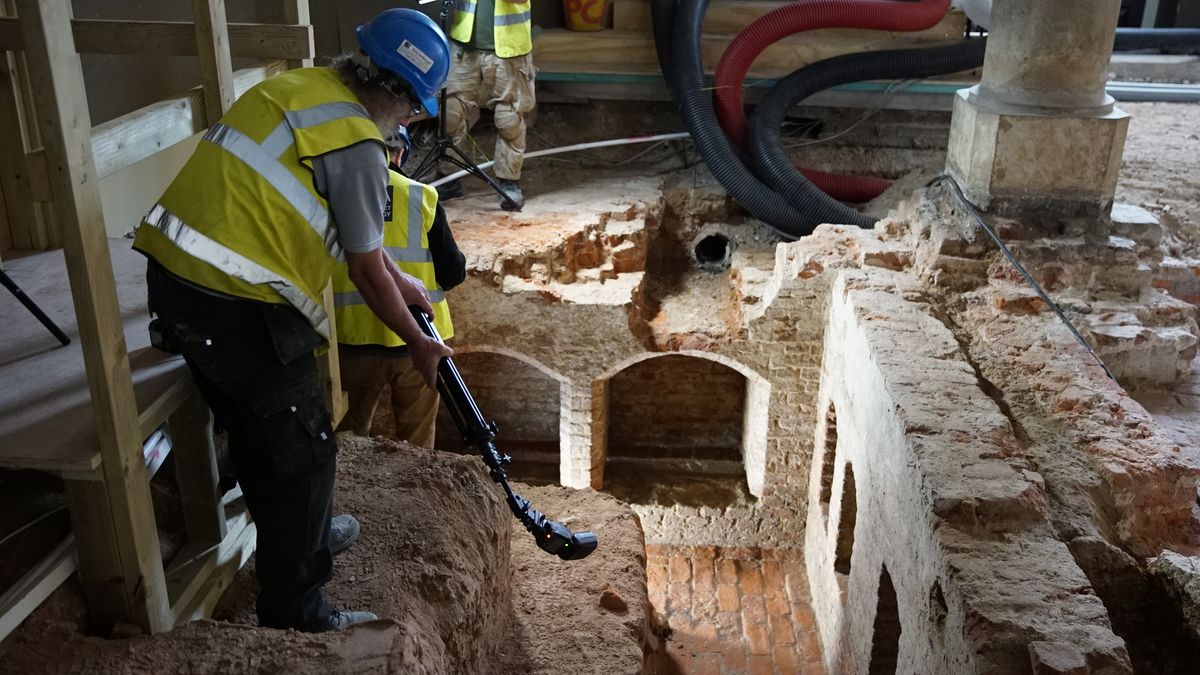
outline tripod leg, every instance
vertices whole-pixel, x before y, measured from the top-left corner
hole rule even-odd
[[[70,338],[56,325],[52,319],[43,312],[39,306],[20,289],[17,285],[4,271],[0,269],[0,282],[50,331],[64,346],[70,344]]]
[[[520,210],[520,206],[513,200],[508,195],[491,176],[475,165],[463,151],[450,142],[446,148],[447,153],[452,152],[458,155],[459,157],[447,156],[446,160],[466,170],[472,175],[484,181],[508,204],[515,210]]]

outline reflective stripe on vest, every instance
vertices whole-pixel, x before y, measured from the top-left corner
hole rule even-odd
[[[503,59],[526,55],[532,50],[532,40],[531,7],[529,2],[508,2],[508,0],[494,0],[494,12],[493,25],[495,54]],[[469,0],[459,0],[450,27],[450,37],[458,42],[465,44],[470,43],[475,22],[476,2]]]
[[[282,297],[305,316],[322,337],[330,339],[329,318],[322,305],[315,302],[298,289],[290,282],[262,266],[198,232],[157,203],[145,217],[144,222],[162,233],[179,248],[198,259],[203,260],[223,272],[252,284],[263,284],[271,286]]]
[[[453,326],[443,290],[438,286],[432,257],[427,239],[436,211],[436,191],[393,171],[390,176],[393,208],[391,218],[385,222],[383,249],[403,272],[417,277],[424,286],[434,310],[434,323],[442,337],[447,339],[453,336]],[[356,345],[379,345],[390,347],[403,345],[404,341],[379,320],[367,305],[364,298],[349,279],[349,270],[344,260],[339,260],[333,274],[334,303],[337,310],[337,338],[340,343]]]
[[[218,123],[214,124],[138,230],[134,246],[182,278],[215,291],[261,302],[285,302],[300,310],[322,337],[330,338],[330,322],[322,303],[322,294],[341,248],[328,204],[312,183],[312,158],[366,141],[382,142],[379,131],[353,93],[328,68],[304,68],[279,75],[262,82],[243,95]]]

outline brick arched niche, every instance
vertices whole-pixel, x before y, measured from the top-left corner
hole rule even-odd
[[[654,467],[688,467],[721,471],[733,463],[740,464],[750,495],[762,496],[765,474],[769,405],[771,385],[765,378],[745,365],[723,355],[699,351],[642,354],[619,363],[593,383],[593,397],[600,400],[595,428],[592,486],[598,488],[606,482],[605,467],[614,462],[629,461],[646,465],[648,480],[656,479]]]
[[[562,430],[564,423],[563,406],[571,398],[571,386],[566,378],[532,357],[509,349],[489,346],[472,345],[455,348],[454,361],[486,419],[498,423],[497,444],[500,450],[513,458],[510,475],[525,480],[561,482],[560,469],[564,440]],[[463,451],[462,439],[443,405],[438,414],[436,446],[441,450]]]

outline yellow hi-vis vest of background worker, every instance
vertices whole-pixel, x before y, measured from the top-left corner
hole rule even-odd
[[[199,146],[137,230],[134,247],[154,258],[173,274],[204,287],[241,298],[272,303],[289,303],[303,313],[321,336],[330,339],[328,318],[322,304],[322,294],[341,250],[328,204],[313,186],[312,158],[365,141],[376,141],[384,152],[382,135],[356,97],[329,68],[303,68],[272,77],[249,90],[205,134]]]
[[[510,2],[506,0],[494,0],[494,37],[495,53],[502,58],[509,58],[524,55],[532,51],[531,22],[531,2]],[[466,44],[470,42],[475,22],[476,0],[457,0],[457,4],[448,35],[455,41]]]
[[[385,210],[383,244],[385,251],[401,270],[420,279],[428,292],[435,313],[434,324],[443,340],[453,336],[453,327],[444,292],[437,283],[435,269],[429,246],[428,233],[433,224],[438,196],[434,188],[412,180],[395,171],[389,171],[388,205]],[[349,278],[344,255],[335,266],[332,279],[334,295],[337,341],[342,344],[396,347],[406,344],[401,338],[385,326],[370,309]]]

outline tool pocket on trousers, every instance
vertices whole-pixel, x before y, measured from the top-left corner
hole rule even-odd
[[[319,390],[312,386],[305,386],[265,397],[254,404],[253,409],[259,420],[264,441],[261,449],[263,462],[278,478],[301,475],[322,465],[336,454],[337,448],[331,418]]]

